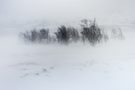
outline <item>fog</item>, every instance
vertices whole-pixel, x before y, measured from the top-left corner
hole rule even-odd
[[[0,90],[135,90],[134,82],[135,80],[135,38],[135,15],[134,11],[135,5],[135,0],[0,0]],[[52,32],[54,27],[54,31],[59,29],[55,29],[63,23],[66,27],[68,23],[77,29],[80,35],[78,42],[71,42],[67,44],[59,42],[59,37],[57,37],[57,33]],[[97,27],[94,30],[92,24],[92,31],[96,30],[91,34],[90,28],[85,27],[82,29],[79,25],[80,20],[85,18],[88,19],[96,19],[98,25],[93,25]],[[91,43],[83,42],[82,43],[84,35],[88,37],[92,37],[92,41],[95,40],[92,35],[96,35],[96,41],[97,40],[97,36],[105,40],[99,40],[102,42],[96,44],[95,46],[90,44]],[[49,28],[50,35],[47,35],[47,38],[43,38],[44,34],[43,29],[40,28]],[[31,32],[27,33],[26,31],[31,31],[36,29],[37,34],[32,35]],[[69,36],[74,36],[66,32],[66,37],[70,40]],[[88,35],[87,32],[84,33],[80,30],[85,30],[83,29],[89,30]],[[79,27],[79,29],[75,27],[76,23]],[[48,42],[48,40],[52,40],[54,42]],[[32,43],[30,40],[36,41]],[[99,34],[100,30],[103,33]],[[64,35],[60,35],[65,37],[65,32]],[[87,37],[87,42],[89,39]],[[30,38],[32,37],[36,39]],[[67,42],[67,38],[65,39]]]
[[[129,19],[134,17],[134,5],[135,1],[133,0],[0,0],[0,20],[1,25],[6,24],[16,24],[29,22],[36,21],[40,21],[53,22],[64,22],[64,21],[68,22],[78,20],[84,18],[92,18],[105,19],[109,19],[111,20],[112,18],[119,19]]]

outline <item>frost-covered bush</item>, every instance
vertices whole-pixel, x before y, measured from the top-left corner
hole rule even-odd
[[[38,37],[38,33],[34,28],[34,30],[23,32],[25,33],[21,33],[21,37],[26,41],[30,41],[33,42],[37,41]]]
[[[79,40],[80,36],[79,37],[79,32],[77,31],[78,30],[73,27],[68,27],[63,25],[59,27],[57,31],[58,32],[55,32],[56,37],[58,41],[58,42],[63,43],[76,42]]]
[[[73,27],[69,27],[67,28],[68,32],[69,38],[71,42],[77,42],[80,38],[78,30]]]
[[[112,33],[111,37],[115,39],[120,39],[120,40],[124,39],[124,36],[122,32],[121,28],[113,28],[111,31],[111,35]]]
[[[116,29],[112,29],[111,32],[111,35],[110,35],[106,32],[109,31],[110,33],[110,30],[101,28],[101,27],[97,25],[96,20],[91,20],[83,19],[81,22],[81,29],[76,29],[76,28],[63,25],[62,25],[59,27],[58,27],[56,32],[51,36],[50,37],[49,30],[50,29],[44,29],[44,28],[37,30],[34,29],[30,31],[27,31],[23,33],[21,33],[21,35],[25,41],[32,42],[42,42],[53,43],[57,43],[68,44],[72,42],[77,42],[82,40],[84,43],[87,42],[91,44],[91,45],[95,45],[103,41],[106,41],[111,38],[109,37],[112,36],[114,38],[123,39],[124,37],[124,36],[120,28]]]
[[[69,42],[69,38],[70,38],[68,30],[66,26],[63,25],[59,27],[57,31],[58,32],[55,32],[56,37],[58,41],[58,42],[63,43],[68,43]]]
[[[50,38],[49,37],[49,30],[47,29],[41,29],[39,32],[39,40],[42,40]]]
[[[91,44],[95,44],[101,41],[103,37],[103,35],[101,31],[101,29],[97,24],[95,20],[93,21],[85,19],[81,21],[82,32],[81,30],[82,38],[83,42],[87,41]]]
[[[47,29],[40,29],[39,31],[34,29],[34,30],[23,32],[25,33],[21,33],[21,35],[25,41],[34,42],[40,42],[46,40],[46,42],[49,38],[49,30]]]
[[[101,29],[102,39],[103,42],[107,42],[109,40],[109,36],[107,32],[105,31],[107,30]]]

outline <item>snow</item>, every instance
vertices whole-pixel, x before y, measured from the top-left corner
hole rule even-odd
[[[0,90],[135,90],[135,85],[134,87],[135,79],[135,23],[134,4],[135,0],[71,0],[0,0]],[[63,25],[74,26],[76,27],[81,24],[79,23],[82,18],[91,19],[96,18],[97,22],[109,33],[112,28],[118,28],[120,27],[125,37],[124,41],[111,38],[109,41],[99,44],[93,47],[88,44],[84,44],[80,43],[67,45],[51,44],[31,44],[25,43],[19,38],[18,33],[35,28],[41,28],[43,27],[50,28],[52,33],[58,26]]]
[[[56,44],[27,44],[23,42],[19,39],[17,35],[2,35],[0,38],[0,90],[135,90],[134,82],[135,84],[135,54],[135,39],[134,41],[135,36],[134,25],[130,25],[128,26],[120,26],[125,36],[125,40],[118,40],[110,39],[107,43],[102,43],[93,47],[88,44],[84,44],[80,43],[67,45],[68,46]]]

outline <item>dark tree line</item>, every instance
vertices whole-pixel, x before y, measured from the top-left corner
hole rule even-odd
[[[81,41],[85,42],[89,42],[89,43],[94,45],[94,44],[98,43],[104,39],[105,39],[105,35],[106,37],[107,39],[107,34],[106,36],[102,31],[102,30],[97,24],[95,20],[93,21],[84,19],[84,20],[81,21],[81,31],[79,32],[76,28],[72,27],[68,27],[64,25],[61,25],[61,26],[57,28],[57,30],[54,34],[54,36],[50,36],[49,29],[48,29],[32,30],[28,32],[28,31],[21,34],[24,39],[31,42],[41,42],[45,41],[50,42],[56,42],[60,43],[67,44],[71,42],[75,42],[83,40]]]

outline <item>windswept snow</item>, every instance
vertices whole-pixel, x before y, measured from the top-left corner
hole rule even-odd
[[[0,90],[135,90],[135,85],[134,87],[135,79],[135,19],[134,6],[135,0],[0,0]],[[80,43],[67,45],[51,44],[27,44],[22,41],[16,33],[27,31],[36,28],[49,27],[52,33],[57,26],[63,25],[76,26],[80,24],[77,22],[84,18],[89,19],[97,18],[98,24],[104,28],[108,34],[112,28],[118,28],[120,27],[126,39],[122,40],[114,39],[112,38],[106,42],[97,45],[93,47],[88,44],[84,44]]]
[[[102,43],[93,47],[88,44],[82,45],[84,44],[71,44],[67,46],[63,45],[55,44],[47,44],[49,45],[41,44],[26,44],[22,42],[15,36],[1,36],[0,39],[0,90],[134,90],[135,88],[134,84],[135,82],[135,42],[135,32],[134,27],[128,26],[120,26],[125,36],[125,40],[116,40],[112,39],[105,43]]]

